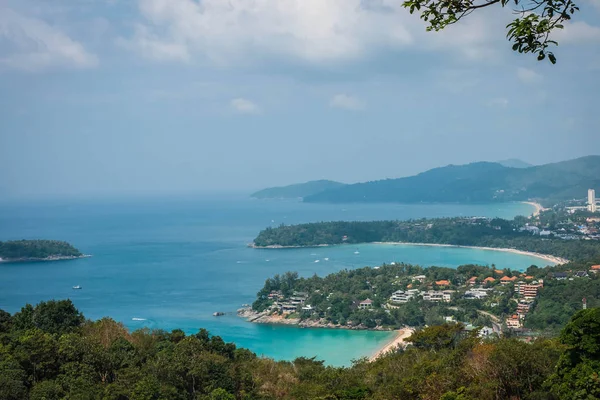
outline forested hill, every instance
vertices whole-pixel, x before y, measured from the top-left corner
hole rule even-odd
[[[451,165],[434,169],[409,177],[374,181],[349,185],[323,191],[303,198],[307,202],[330,202],[337,203],[360,202],[400,202],[404,203],[427,202],[435,202],[439,203],[454,202],[466,203],[473,202],[522,201],[530,199],[543,199],[554,201],[586,197],[588,187],[600,190],[600,156],[588,156],[572,160],[524,168],[514,168],[506,167],[498,163],[480,162],[464,165]]]
[[[599,368],[600,350],[594,344],[599,342],[600,309],[580,310],[565,326],[559,339],[540,338],[531,343],[509,338],[481,341],[475,333],[467,334],[459,323],[428,327],[418,331],[407,340],[412,344],[406,351],[387,354],[373,362],[359,360],[348,368],[329,367],[314,358],[298,358],[292,361],[276,361],[258,356],[202,329],[189,336],[177,328],[171,332],[147,329],[130,332],[121,324],[107,318],[92,322],[86,320],[69,300],[42,302],[36,306],[28,305],[12,315],[0,309],[0,400],[80,399],[267,400],[302,400],[325,399],[347,400],[494,399],[549,399],[564,400],[597,398],[600,388],[597,372]]]
[[[313,181],[281,187],[276,187],[264,189],[252,194],[251,197],[260,199],[277,198],[281,199],[302,198],[328,190],[336,189],[345,186],[345,184],[338,182],[327,180],[316,180],[318,181]]]
[[[385,242],[423,243],[502,248],[511,248],[555,256],[573,260],[584,260],[600,262],[600,242],[593,240],[565,240],[557,238],[543,238],[515,230],[514,221],[500,219],[450,218],[439,218],[408,221],[332,222],[311,223],[295,225],[283,225],[276,228],[268,228],[260,232],[254,241],[256,247],[279,246],[307,246]]]
[[[532,167],[533,165],[518,159],[510,158],[512,159],[501,160],[496,162],[506,167],[515,168],[525,168]]]
[[[74,258],[84,256],[80,251],[67,242],[54,240],[19,240],[17,241],[10,241],[0,242],[0,260],[4,262],[19,261],[52,260]]]

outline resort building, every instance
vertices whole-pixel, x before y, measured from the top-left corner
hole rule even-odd
[[[271,291],[268,296],[268,299],[280,299],[284,298],[284,297],[281,291]]]
[[[474,276],[475,277],[472,277],[468,280],[466,284],[469,286],[476,284],[478,278]]]
[[[504,276],[500,279],[500,283],[503,285],[507,285],[514,282],[517,278],[513,276],[513,277]]]
[[[373,301],[367,298],[366,300],[360,302],[357,308],[364,309],[372,308],[373,304]]]
[[[506,319],[506,324],[507,328],[512,329],[516,329],[521,328],[521,321],[517,314],[512,316]]]
[[[492,289],[478,288],[472,288],[474,289],[467,290],[464,295],[465,300],[466,299],[475,300],[480,300],[485,298],[488,296],[488,292]]]
[[[438,280],[440,281],[435,281],[435,285],[441,288],[449,287],[451,285],[450,281],[446,280]]]
[[[394,303],[406,303],[412,299],[420,293],[421,292],[417,289],[414,289],[405,291],[399,290],[395,292],[394,292],[390,298],[390,301]]]
[[[451,290],[447,290],[441,291],[429,290],[431,291],[424,292],[422,296],[423,300],[435,302],[450,302],[451,300],[452,295],[455,291]]]
[[[517,310],[517,314],[518,314],[520,318],[524,318],[525,314],[527,314],[529,311],[531,307],[533,300],[522,300],[518,302]]]
[[[281,304],[280,305],[280,310],[284,313],[292,313],[296,311],[297,310],[297,306],[289,303],[283,303]]]
[[[518,282],[515,286],[516,291],[522,298],[527,299],[533,299],[537,296],[539,288],[543,288],[543,281],[538,282],[540,283],[534,284],[526,284],[522,282]]]
[[[492,277],[488,277],[484,279],[484,283],[489,284],[496,282],[494,281],[496,280]]]
[[[568,275],[566,272],[554,272],[552,275],[554,279],[559,280],[563,280],[567,279]]]

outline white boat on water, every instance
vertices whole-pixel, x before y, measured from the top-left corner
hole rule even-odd
[[[355,254],[360,254],[360,252],[358,250],[353,253]]]
[[[82,288],[82,287],[78,285],[74,286],[73,285],[72,289],[77,290],[83,289]]]

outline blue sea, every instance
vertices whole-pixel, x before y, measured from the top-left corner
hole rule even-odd
[[[202,328],[262,355],[285,361],[299,356],[316,357],[331,365],[349,365],[353,359],[371,355],[394,336],[389,332],[382,332],[311,329],[251,324],[236,316],[235,311],[244,303],[251,303],[267,277],[287,271],[297,271],[303,276],[328,274],[343,269],[397,262],[454,267],[466,263],[495,264],[500,268],[526,269],[531,264],[546,265],[538,258],[502,252],[460,248],[378,245],[340,246],[306,249],[254,249],[246,247],[262,228],[283,224],[338,220],[401,219],[450,216],[495,216],[507,218],[533,213],[533,207],[520,203],[494,204],[490,205],[306,204],[296,201],[266,201],[237,196],[214,196],[200,198],[30,202],[0,205],[0,240],[48,238],[68,241],[92,257],[78,260],[38,263],[0,264],[0,308],[13,313],[25,304],[45,300],[70,298],[88,318],[95,319],[108,316],[133,329],[145,327],[167,329],[180,328],[191,334]],[[215,311],[226,312],[224,317],[211,316]],[[81,285],[83,290],[72,290],[73,285]]]

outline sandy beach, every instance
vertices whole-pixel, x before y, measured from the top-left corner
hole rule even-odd
[[[541,214],[539,213],[545,209],[541,206],[541,204],[534,202],[523,202],[523,203],[531,205],[535,207],[535,210],[533,214],[531,215],[535,216],[539,216],[537,215]]]
[[[393,350],[399,346],[403,344],[404,340],[410,336],[411,336],[414,331],[414,328],[405,328],[397,331],[397,336],[380,349],[374,354],[370,357],[370,361],[373,361],[379,357]]]
[[[564,264],[570,261],[564,258],[539,253],[531,252],[508,248],[498,248],[475,246],[466,246],[446,244],[418,243],[396,242],[374,242],[374,244],[393,245],[420,246],[450,247],[459,248],[467,248],[484,250],[499,251],[507,252],[535,257],[557,264]]]

